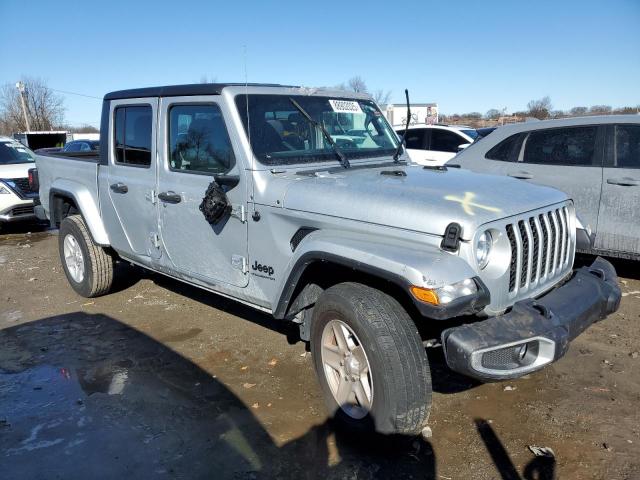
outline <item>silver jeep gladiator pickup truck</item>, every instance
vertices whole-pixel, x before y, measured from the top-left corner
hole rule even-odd
[[[514,378],[535,371],[565,355],[570,341],[592,324],[618,308],[621,295],[614,268],[604,259],[574,271],[576,221],[573,202],[562,192],[504,177],[478,174],[455,168],[412,165],[393,130],[369,96],[351,92],[274,85],[200,84],[117,91],[104,96],[99,155],[74,157],[42,155],[36,159],[40,198],[37,214],[59,229],[59,252],[71,288],[86,298],[109,293],[116,261],[126,261],[247,304],[280,319],[299,323],[301,339],[308,341],[323,395],[334,417],[354,428],[390,433],[418,434],[426,424],[431,402],[431,376],[424,341],[419,332],[427,324],[442,326],[441,344],[450,369],[484,381]]]

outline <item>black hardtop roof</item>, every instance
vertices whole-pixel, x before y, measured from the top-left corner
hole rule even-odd
[[[299,88],[295,86],[275,84],[257,83],[205,83],[201,84],[195,84],[175,85],[122,90],[108,93],[104,96],[104,100],[110,100],[134,98],[155,97],[178,96],[213,95],[217,95],[221,94],[222,89],[228,86],[241,86],[278,87]]]

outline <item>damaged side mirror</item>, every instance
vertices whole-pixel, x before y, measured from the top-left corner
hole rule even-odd
[[[225,191],[216,181],[212,181],[209,185],[206,191],[199,208],[203,214],[208,223],[214,225],[218,223],[231,212],[232,207],[227,196]]]

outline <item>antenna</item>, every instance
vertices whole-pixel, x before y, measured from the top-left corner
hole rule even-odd
[[[251,171],[251,200],[254,200],[254,195],[255,183],[253,179],[255,168],[255,160],[251,143],[251,137],[250,114],[248,92],[248,82],[247,59],[247,48],[246,43],[243,47],[243,61],[244,65],[245,87],[245,100],[246,106],[247,128],[246,127],[249,144],[250,165]]]

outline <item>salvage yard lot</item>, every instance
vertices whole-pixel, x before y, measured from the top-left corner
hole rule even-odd
[[[640,478],[640,270],[634,262],[616,262],[623,292],[621,310],[579,336],[564,359],[544,370],[515,381],[481,385],[447,371],[438,348],[429,350],[435,392],[430,420],[433,436],[428,442],[410,439],[360,438],[335,431],[325,411],[305,344],[292,341],[296,333],[268,316],[203,291],[127,265],[120,265],[114,294],[94,299],[79,298],[69,287],[59,263],[56,232],[41,231],[27,234],[14,226],[13,231],[0,236],[0,468],[3,478],[157,477],[162,478],[430,478],[550,478],[621,478]],[[535,457],[527,447],[534,445],[552,448],[556,459]]]

